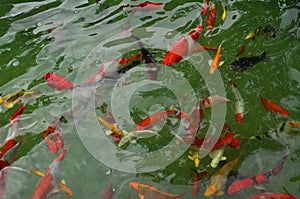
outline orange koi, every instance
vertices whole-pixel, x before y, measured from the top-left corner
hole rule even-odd
[[[269,181],[272,176],[276,176],[282,169],[285,161],[288,157],[288,151],[283,157],[279,163],[272,169],[269,171],[262,173],[243,179],[239,180],[235,180],[230,186],[227,191],[228,194],[231,195],[236,193],[239,191],[248,187],[254,186],[258,186],[267,182],[269,182]]]
[[[60,190],[64,191],[67,195],[72,196],[73,194],[73,192],[71,188],[65,184],[61,182],[58,182],[57,185]],[[34,174],[40,177],[45,177],[45,174],[43,172],[36,170],[38,169],[32,168],[30,171],[30,173]]]
[[[270,100],[262,97],[261,100],[262,104],[264,105],[265,109],[269,111],[278,113],[284,116],[288,117],[289,115],[288,111],[287,111],[281,107]]]
[[[214,7],[210,12],[208,15],[206,20],[207,32],[209,32],[212,28],[215,22],[216,18],[216,6],[214,6]]]
[[[222,43],[219,45],[213,60],[212,59],[212,63],[210,65],[210,73],[211,75],[215,73],[213,72],[219,67],[221,59],[222,49]]]
[[[248,197],[247,199],[298,199],[297,197],[291,194],[285,193],[258,193],[260,194],[256,194]]]
[[[193,47],[192,53],[199,52],[205,50],[217,51],[217,48],[210,46],[198,46],[194,48]]]
[[[144,199],[146,197],[150,199],[154,198],[157,199],[174,199],[182,197],[187,192],[182,192],[178,194],[172,194],[158,190],[156,187],[145,184],[144,184],[137,182],[129,182],[129,184],[137,193],[138,191],[139,197],[140,199]]]
[[[226,164],[215,174],[211,177],[211,183],[207,188],[204,194],[207,197],[215,195],[220,196],[224,194],[223,190],[224,190],[228,175],[234,166],[237,164],[239,157],[234,160]]]
[[[235,114],[235,118],[238,124],[241,124],[244,114],[244,101],[236,85],[231,81],[229,83],[232,89],[236,99],[237,100],[235,104],[236,113]]]
[[[196,172],[194,176],[193,182],[192,197],[195,197],[198,193],[200,188],[199,187],[199,182],[197,181],[199,181],[198,177],[198,173]]]
[[[50,73],[47,73],[43,76],[46,80],[49,87],[54,88],[58,90],[65,90],[73,88],[74,85],[63,77],[52,72],[48,72]]]
[[[168,109],[168,110],[161,112],[159,112],[147,117],[137,124],[135,128],[136,131],[148,129],[155,125],[156,124],[160,121],[164,119],[167,115],[171,115],[172,114],[176,115],[178,119],[183,118],[188,119],[186,120],[191,120],[191,118],[185,113],[181,111]]]
[[[245,49],[245,45],[241,46],[241,47],[235,56],[236,57],[237,57],[243,53]]]
[[[162,62],[162,64],[169,66],[170,66],[180,61],[186,56],[192,52],[193,48],[199,37],[201,32],[203,31],[203,28],[201,24],[194,29],[191,31],[190,31],[188,35],[177,40],[171,47],[164,56]]]
[[[32,199],[37,199],[46,198],[47,194],[55,187],[58,181],[58,179],[57,179],[60,172],[59,173],[60,165],[61,161],[63,160],[65,155],[68,150],[67,148],[63,150],[58,156],[49,166],[46,172],[44,177],[41,180],[37,186],[37,187],[32,197]]]

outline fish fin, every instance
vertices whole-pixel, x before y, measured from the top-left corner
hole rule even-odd
[[[62,179],[61,182],[62,184],[66,185],[65,179]]]
[[[256,186],[253,187],[255,188],[261,191],[261,192],[265,192],[266,190],[266,188],[264,186],[260,185]]]
[[[211,59],[209,60],[208,61],[209,67],[211,65],[213,60]]]
[[[227,157],[223,156],[222,156],[220,160],[222,161],[227,160]]]
[[[144,199],[144,195],[143,195],[139,193],[140,194],[138,194],[140,199]]]
[[[224,195],[224,191],[219,191],[214,195],[220,196]]]
[[[112,134],[114,133],[110,130],[108,130],[104,133],[108,136]]]
[[[224,61],[220,61],[219,66],[218,67],[222,66],[224,63]]]

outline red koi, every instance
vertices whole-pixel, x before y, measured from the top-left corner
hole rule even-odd
[[[281,107],[270,100],[267,99],[262,97],[261,100],[262,104],[264,105],[265,109],[269,111],[278,113],[284,116],[288,117],[289,115],[288,111],[287,111]]]
[[[248,199],[298,199],[297,197],[291,194],[285,193],[258,193],[260,194],[256,194],[248,197]]]
[[[212,7],[212,3],[207,0],[204,0],[204,3],[201,10],[201,14],[207,16],[208,16],[208,10],[209,12],[211,5]]]
[[[47,81],[47,83],[49,87],[54,88],[58,90],[64,90],[71,89],[74,85],[67,80],[63,77],[52,72],[49,72],[43,76]]]
[[[181,38],[174,43],[164,56],[163,61],[162,59],[162,64],[169,66],[170,66],[180,61],[186,56],[192,52],[193,48],[199,37],[201,32],[203,31],[203,29],[202,25],[198,25],[196,29],[191,30],[187,36]]]
[[[89,83],[99,81],[105,74],[105,70],[104,72],[105,68],[105,65],[103,64],[100,65],[100,70],[95,73],[93,74],[95,75],[93,75],[83,82],[85,83]]]
[[[216,6],[214,6],[214,7],[210,12],[208,15],[206,20],[207,32],[209,32],[212,28],[215,22],[216,18]]]
[[[227,191],[228,194],[231,195],[236,193],[241,190],[251,186],[256,186],[260,185],[269,181],[272,176],[275,176],[282,170],[283,166],[284,163],[288,156],[288,153],[286,153],[283,157],[281,161],[271,170],[263,173],[260,173],[256,175],[243,179],[234,181],[230,186]]]
[[[56,154],[58,150],[62,149],[64,144],[63,140],[62,135],[60,124],[60,119],[63,117],[58,117],[51,123],[43,133],[43,136],[46,142],[51,153]]]
[[[130,5],[131,9],[133,12],[138,11],[151,11],[156,10],[162,8],[163,4],[164,3],[154,2],[146,1],[137,5]]]
[[[10,122],[12,122],[16,119],[17,121],[19,117],[22,113],[26,106],[23,105],[21,106],[13,113],[9,119]]]
[[[112,183],[109,183],[108,187],[102,192],[102,199],[113,199],[114,192],[112,187]]]
[[[58,156],[49,166],[44,176],[39,183],[32,197],[32,199],[42,199],[46,198],[47,194],[55,187],[58,182],[58,178],[60,171],[59,173],[60,165],[61,161],[63,160],[65,155],[68,150],[69,149],[64,149]]]
[[[140,122],[136,125],[135,130],[138,131],[148,129],[155,125],[156,124],[168,115],[172,114],[176,114],[175,115],[179,112],[176,110],[167,110],[165,111],[156,113],[152,115],[147,117]]]

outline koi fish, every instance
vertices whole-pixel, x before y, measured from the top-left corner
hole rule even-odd
[[[37,187],[32,197],[32,199],[37,199],[46,198],[47,194],[55,187],[58,182],[58,178],[60,171],[59,173],[60,165],[61,161],[63,160],[65,155],[68,150],[67,148],[63,150],[58,156],[49,166],[46,172],[44,177],[41,180],[37,186]]]
[[[226,10],[224,4],[222,2],[222,7],[223,11],[221,19],[224,21],[226,17]]]
[[[210,64],[210,73],[211,75],[215,73],[213,72],[218,68],[221,63],[220,60],[221,62],[222,47],[222,42],[218,47],[216,54],[215,54],[214,58]]]
[[[245,45],[241,46],[241,47],[235,56],[236,57],[237,57],[243,53],[245,49]]]
[[[215,22],[216,18],[216,6],[214,6],[214,7],[209,13],[206,20],[207,32],[208,33],[212,28]]]
[[[212,159],[211,163],[210,164],[212,168],[216,168],[221,160],[222,161],[223,161],[227,159],[224,155],[223,157],[224,151],[225,146],[224,148],[223,146],[223,148],[213,151],[210,152],[209,155]]]
[[[63,116],[58,116],[60,117],[55,118],[55,120],[49,125],[45,131],[43,131],[43,136],[51,153],[54,154],[55,154],[59,151],[58,150],[62,149],[64,144],[62,136],[61,125],[60,123],[63,118]]]
[[[230,100],[224,97],[217,95],[213,95],[215,96],[210,96],[204,99],[202,103],[204,108],[206,109],[210,109],[211,107],[216,105],[220,103],[222,103],[229,102]]]
[[[107,129],[109,130],[105,133],[108,135],[110,135],[114,133],[120,136],[121,137],[125,136],[124,135],[124,132],[115,124],[111,124],[106,121],[99,116],[97,116],[98,119],[106,129]]]
[[[61,190],[65,192],[68,196],[73,196],[73,192],[71,188],[61,181],[57,183],[57,187]],[[31,170],[30,168],[30,173],[34,174],[40,177],[45,177],[45,174],[43,172],[36,170],[38,169],[33,168]]]
[[[52,88],[54,88],[58,90],[65,90],[73,88],[74,85],[63,77],[52,72],[48,72],[50,73],[46,73],[43,77],[47,81],[47,85]]]
[[[262,97],[261,100],[262,104],[264,105],[265,109],[269,111],[278,113],[284,116],[288,117],[289,115],[288,111],[287,111],[281,107],[270,100]]]
[[[156,10],[162,8],[163,4],[163,3],[154,2],[146,1],[144,2],[143,2],[137,5],[133,5],[125,4],[127,5],[122,5],[121,8],[130,7],[133,12],[140,11],[151,11]]]
[[[185,195],[186,192],[182,192],[178,194],[172,194],[158,190],[156,187],[147,185],[148,184],[144,184],[137,182],[129,182],[129,184],[138,194],[140,199],[144,199],[146,197],[150,199],[154,198],[157,199],[174,199],[179,198]]]
[[[251,186],[258,186],[269,181],[272,176],[276,176],[281,170],[285,161],[288,157],[288,155],[290,154],[286,153],[281,160],[272,170],[262,173],[243,179],[234,181],[230,186],[228,189],[227,193],[230,195],[234,194],[241,190]]]
[[[147,136],[155,135],[157,136],[161,136],[153,131],[149,130],[140,130],[138,131],[133,131],[129,133],[125,133],[125,135],[121,138],[119,144],[118,142],[118,147],[122,147],[129,142],[134,138],[142,137]]]
[[[217,51],[217,48],[210,46],[198,46],[194,48],[193,47],[192,53],[194,53],[199,52],[205,50]]]
[[[132,56],[127,58],[127,57],[118,58],[117,61],[119,65],[119,68],[123,68],[127,66],[132,64],[133,62],[138,61],[136,62],[142,61],[143,57],[141,52],[138,53]]]
[[[102,192],[102,199],[113,199],[114,192],[112,187],[112,183],[109,183],[108,187]]]
[[[296,133],[294,132],[299,131],[300,123],[300,122],[296,121],[289,121],[279,124],[277,128],[273,130],[271,130],[267,132],[262,133],[262,134],[250,137],[250,139],[254,139],[254,138],[258,139],[262,139],[266,138],[268,139],[272,139],[278,142],[283,144],[287,145],[290,143],[285,143]]]
[[[236,100],[235,107],[235,118],[238,124],[241,124],[242,120],[244,116],[244,101],[236,85],[231,81],[229,83],[231,87],[237,101]]]
[[[202,112],[202,107],[199,106],[199,101],[197,101],[196,105],[192,111],[191,116],[190,123],[187,130],[187,134],[191,136],[195,135],[197,133],[200,126],[200,124],[203,120],[204,116],[204,112]]]
[[[38,90],[34,91],[29,91],[27,92],[23,90],[10,94],[8,94],[2,97],[1,95],[0,98],[0,105],[1,105],[7,108],[11,108],[16,104],[20,104],[24,98],[29,97],[35,94],[39,93],[39,91]]]
[[[199,153],[198,151],[192,150],[193,151],[189,151],[190,156],[189,154],[188,157],[188,159],[192,160],[193,162],[194,160],[195,167],[198,168],[200,164],[200,160]]]
[[[202,25],[198,25],[196,28],[191,31],[190,31],[188,35],[177,40],[171,47],[164,56],[162,62],[162,64],[169,66],[179,62],[180,61],[186,56],[192,52],[193,48],[199,37],[201,32],[203,31],[203,29]]]
[[[16,119],[18,122],[19,118],[19,117],[22,113],[26,106],[27,105],[23,106],[25,105],[21,105],[11,116],[9,119],[10,122],[15,122]]]
[[[245,40],[253,39],[259,34],[260,30],[260,28],[256,29],[255,31],[251,32],[249,34],[248,33],[244,39]]]
[[[150,128],[159,122],[167,116],[167,115],[174,114],[176,115],[179,112],[176,110],[167,110],[165,111],[156,113],[152,115],[147,117],[137,124],[135,128],[136,131],[148,129]]]
[[[142,60],[143,60],[145,65],[148,70],[147,69],[147,74],[150,80],[157,80],[158,76],[158,73],[160,69],[160,65],[159,67],[156,63],[156,61],[152,55],[144,45],[141,40],[137,37],[133,35],[130,37],[132,37],[136,40],[137,44],[141,50],[142,56]]]
[[[230,70],[234,71],[243,72],[246,70],[250,68],[256,64],[266,59],[266,52],[263,52],[261,55],[257,56],[244,57],[237,60],[232,63],[230,67]]]
[[[230,172],[237,163],[239,158],[239,157],[234,160],[225,164],[218,172],[211,177],[211,183],[207,188],[204,194],[206,197],[213,196],[213,195],[220,196],[224,194],[224,190],[227,179]]]
[[[291,194],[285,193],[258,193],[260,194],[256,194],[248,197],[247,199],[298,199],[297,197]]]
[[[196,172],[194,176],[193,182],[192,197],[195,197],[198,193],[200,188],[199,187],[199,182],[197,181],[199,181],[198,177],[198,173]]]
[[[209,12],[211,5],[212,7],[212,3],[210,2],[209,1],[209,0],[204,0],[203,6],[202,6],[201,10],[201,14],[205,16],[208,16],[208,10]]]

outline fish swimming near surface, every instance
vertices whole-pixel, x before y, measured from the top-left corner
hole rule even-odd
[[[206,20],[207,32],[205,33],[208,33],[212,28],[215,22],[216,18],[217,10],[216,11],[216,7],[215,5],[209,13]]]
[[[265,109],[269,111],[278,113],[284,116],[288,117],[289,115],[288,111],[284,109],[280,106],[268,99],[262,97],[261,100],[262,104],[264,105]]]
[[[65,148],[57,157],[49,166],[46,172],[44,177],[41,180],[37,186],[37,187],[32,197],[32,199],[44,199],[49,193],[57,184],[60,171],[60,166],[61,162],[64,158],[64,157],[68,150],[68,148]]]
[[[211,183],[207,188],[204,194],[207,197],[215,195],[220,196],[224,194],[224,190],[227,179],[230,172],[237,163],[239,158],[238,156],[236,159],[232,161],[227,163],[215,174],[211,177]]]
[[[113,199],[114,191],[112,187],[112,183],[110,182],[106,189],[102,192],[102,199]]]
[[[134,139],[135,138],[143,137],[147,137],[155,135],[156,136],[160,136],[160,135],[153,131],[149,130],[141,130],[137,131],[133,131],[129,133],[125,133],[125,134],[120,140],[118,144],[118,147],[122,147],[127,143]]]
[[[145,199],[143,198],[152,199],[174,199],[179,198],[185,195],[186,192],[182,192],[178,194],[172,194],[158,190],[156,187],[145,184],[144,184],[137,182],[129,182],[129,184],[138,194],[140,199]]]
[[[223,41],[218,47],[218,48],[213,60],[211,61],[210,66],[210,73],[211,75],[215,73],[213,72],[221,65],[222,65],[221,61],[222,51],[222,47]]]
[[[235,103],[235,118],[238,124],[241,124],[244,117],[245,108],[244,107],[245,105],[244,100],[241,95],[238,88],[234,82],[230,81],[229,83],[231,88],[232,88],[232,90],[237,101]]]
[[[243,57],[233,62],[230,67],[230,70],[234,71],[243,72],[248,69],[255,65],[256,64],[266,59],[266,52],[263,52],[261,55],[257,56]]]
[[[54,88],[58,90],[65,90],[72,89],[74,85],[66,79],[63,77],[54,73],[55,72],[48,72],[50,73],[46,73],[43,77],[47,81],[47,85],[52,88]]]
[[[287,151],[280,161],[274,168],[269,171],[261,173],[259,173],[253,176],[239,180],[234,181],[229,187],[227,191],[228,194],[231,195],[236,193],[239,191],[248,187],[254,186],[258,186],[267,182],[269,182],[270,178],[273,176],[275,176],[282,170],[284,163],[288,157],[289,153]]]
[[[291,194],[285,193],[280,193],[276,192],[278,193],[261,193],[253,195],[248,197],[247,199],[298,199],[297,197]]]

